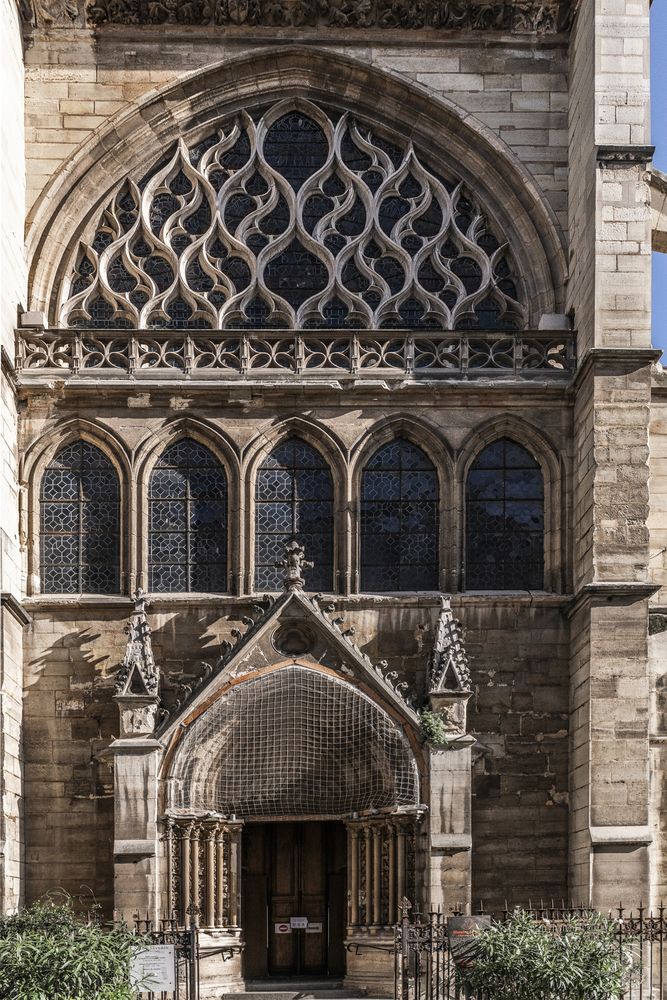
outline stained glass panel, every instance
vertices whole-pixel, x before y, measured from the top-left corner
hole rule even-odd
[[[466,491],[466,590],[541,590],[544,585],[544,498],[543,477],[538,463],[526,449],[509,439],[501,439],[484,448],[469,470]]]
[[[223,592],[227,590],[227,481],[224,469],[210,451],[194,440],[186,438],[178,441],[164,451],[151,475],[149,494],[149,569],[150,589],[155,592]]]
[[[290,438],[273,449],[258,472],[256,486],[255,588],[259,591],[281,590],[284,571],[275,565],[283,558],[285,545],[296,538],[304,548],[307,560],[315,564],[304,572],[306,589],[312,591],[331,591],[333,584],[333,484],[329,468],[319,452],[298,438]]]
[[[41,584],[43,593],[117,593],[119,589],[119,555],[120,495],[118,478],[111,462],[99,449],[85,441],[78,441],[60,450],[45,471],[41,481],[40,504],[40,550]]]
[[[397,439],[381,447],[368,462],[362,477],[361,524],[361,588],[367,592],[432,590],[438,588],[438,487],[436,470],[424,452],[409,441]]]

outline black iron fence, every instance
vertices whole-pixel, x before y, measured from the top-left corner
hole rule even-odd
[[[143,991],[138,995],[144,1000],[199,1000],[199,953],[198,930],[195,920],[191,922],[189,927],[180,927],[176,919],[160,921],[159,928],[155,928],[153,922],[147,919],[143,920],[136,917],[134,930],[146,940],[148,946],[157,945],[173,947],[174,977],[174,986],[173,990]]]
[[[418,911],[411,913],[407,905],[402,908],[402,920],[395,928],[395,1000],[494,1000],[492,995],[475,994],[467,987],[465,973],[466,950],[463,939],[470,938],[459,913],[449,917],[436,910],[423,914]],[[606,914],[613,923],[620,956],[628,966],[628,980],[623,992],[615,1000],[667,1000],[667,916],[663,905],[651,912],[641,905],[634,911],[622,907]],[[559,933],[574,917],[585,923],[592,918],[593,911],[585,906],[552,905],[535,907],[531,904],[521,908],[554,933]],[[497,922],[507,921],[513,910],[506,908],[493,916],[479,909],[478,918],[469,923]]]

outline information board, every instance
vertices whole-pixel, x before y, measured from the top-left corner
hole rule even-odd
[[[138,987],[143,991],[150,991],[154,992],[176,990],[176,962],[174,945],[153,945],[146,947],[135,954],[132,960],[130,971],[130,980],[132,985]]]

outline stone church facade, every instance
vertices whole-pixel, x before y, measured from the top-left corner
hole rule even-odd
[[[3,9],[2,526],[0,905],[8,911],[55,888],[92,893],[108,914],[199,920],[208,994],[268,975],[331,975],[384,991],[391,976],[386,945],[402,899],[447,909],[541,898],[658,903],[667,887],[665,658],[667,619],[667,383],[650,338],[650,250],[667,248],[666,179],[650,165],[648,0],[303,1],[299,0],[98,0],[5,1]],[[311,930],[281,931],[293,916],[308,916]]]

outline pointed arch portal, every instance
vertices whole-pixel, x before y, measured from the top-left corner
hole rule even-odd
[[[296,664],[238,684],[224,697],[219,699],[191,724],[179,743],[168,775],[172,809],[190,812],[211,811],[244,819],[299,817],[340,818],[372,810],[419,806],[418,768],[406,737],[390,716],[365,694],[347,682]]]

